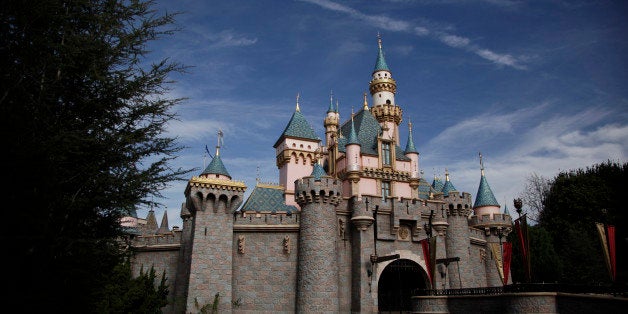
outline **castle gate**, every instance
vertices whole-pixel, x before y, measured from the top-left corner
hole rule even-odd
[[[427,275],[420,265],[413,261],[408,259],[399,259],[387,265],[381,274],[378,283],[378,309],[380,313],[393,312],[411,312],[411,301],[412,291],[416,289],[426,289],[427,286],[426,281]]]

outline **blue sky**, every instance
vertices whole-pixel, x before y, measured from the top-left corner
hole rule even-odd
[[[225,132],[221,158],[234,180],[244,181],[251,192],[258,177],[263,182],[279,182],[273,146],[294,112],[296,94],[300,93],[300,109],[320,136],[324,138],[323,118],[329,105],[330,91],[339,102],[340,114],[343,121],[360,108],[374,67],[377,53],[377,33],[381,33],[387,63],[397,83],[396,103],[402,107],[401,146],[405,148],[408,118],[412,120],[414,141],[420,153],[420,167],[429,183],[435,174],[443,177],[446,168],[457,190],[469,192],[475,197],[480,179],[478,152],[482,152],[487,179],[498,201],[513,211],[512,200],[522,192],[527,177],[533,173],[552,178],[561,171],[587,167],[607,160],[627,162],[628,149],[628,5],[623,1],[410,0],[384,1],[336,1],[318,0],[296,1],[159,1],[156,6],[159,11],[182,12],[177,18],[178,33],[151,44],[151,58],[168,57],[191,67],[187,74],[173,76],[171,97],[188,97],[187,101],[176,108],[181,121],[171,123],[168,132],[187,147],[173,163],[174,167],[195,168],[197,176],[210,159],[204,160],[205,144],[214,154],[218,128]],[[170,226],[182,224],[179,215],[186,182],[175,182],[164,192],[163,207],[154,209],[159,222],[167,209]],[[139,211],[138,216],[145,217],[147,211]]]

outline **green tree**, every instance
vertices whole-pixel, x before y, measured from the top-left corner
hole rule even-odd
[[[147,44],[173,32],[174,15],[156,12],[152,1],[136,0],[6,0],[0,7],[0,126],[4,158],[4,211],[9,223],[2,228],[2,243],[6,245],[9,294],[9,301],[28,313],[40,310],[69,313],[86,311],[93,308],[94,297],[117,265],[124,260],[126,252],[118,239],[124,234],[118,220],[133,210],[153,205],[152,197],[161,197],[160,192],[174,180],[181,179],[190,171],[170,168],[170,162],[181,149],[175,138],[165,135],[167,122],[177,118],[173,108],[183,101],[168,95],[172,74],[184,72],[184,66],[168,60],[147,62]]]
[[[625,208],[625,200],[624,195],[628,189],[628,163],[620,164],[615,162],[607,161],[588,168],[562,172],[553,179],[549,190],[543,202],[544,207],[539,216],[539,226],[548,231],[563,266],[560,281],[564,283],[587,284],[609,284],[610,280],[605,264],[599,238],[595,228],[596,222],[616,225],[617,234],[616,238],[617,248],[618,282],[626,284],[626,268],[622,265],[628,265],[626,253],[626,231],[628,220]]]
[[[141,269],[139,276],[133,278],[130,264],[128,261],[116,266],[110,278],[103,283],[103,287],[95,296],[96,302],[94,308],[94,312],[99,313],[158,313],[162,307],[167,305],[167,299],[168,292],[165,273],[163,273],[158,285],[156,285],[156,272],[152,266],[147,273]]]
[[[540,282],[551,283],[559,281],[562,273],[563,265],[553,246],[553,241],[549,232],[542,227],[537,225],[528,226],[530,245],[531,266],[532,274],[531,278],[532,282]],[[512,243],[513,249],[513,254],[511,262],[511,269],[513,281],[518,283],[525,282],[525,276],[523,259],[521,249],[520,241],[515,230],[508,235],[508,241]]]

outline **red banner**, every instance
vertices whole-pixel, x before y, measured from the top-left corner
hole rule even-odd
[[[502,244],[503,257],[503,261],[504,285],[507,285],[508,283],[510,268],[512,257],[512,243],[508,242],[506,242]]]
[[[425,239],[420,241],[421,245],[422,245],[423,255],[425,262],[429,279],[430,283],[433,287],[433,283],[432,264],[430,250],[430,239]]]
[[[610,259],[611,276],[613,281],[617,280],[616,279],[616,257],[615,236],[615,226],[611,225],[607,225],[607,230],[608,243]]]
[[[529,241],[528,228],[527,224],[526,213],[519,218],[515,222],[515,227],[520,243],[523,261],[524,271],[525,269],[526,282],[531,282],[531,265],[529,247]]]

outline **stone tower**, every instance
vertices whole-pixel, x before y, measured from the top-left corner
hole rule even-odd
[[[297,279],[297,296],[296,309],[298,313],[334,313],[339,311],[338,288],[338,268],[336,254],[336,207],[341,199],[340,182],[327,175],[320,164],[315,163],[312,174],[296,181],[295,196],[301,208],[301,214],[298,254]]]
[[[219,310],[222,314],[231,312],[232,306],[232,267],[233,227],[234,213],[241,204],[246,187],[243,182],[232,181],[230,176],[220,158],[220,139],[222,134],[219,130],[219,139],[215,155],[210,163],[200,176],[191,178],[185,191],[186,205],[192,215],[192,234],[190,248],[189,269],[190,273],[187,292],[186,312],[195,312],[205,305],[213,303],[217,295],[219,302]]]

